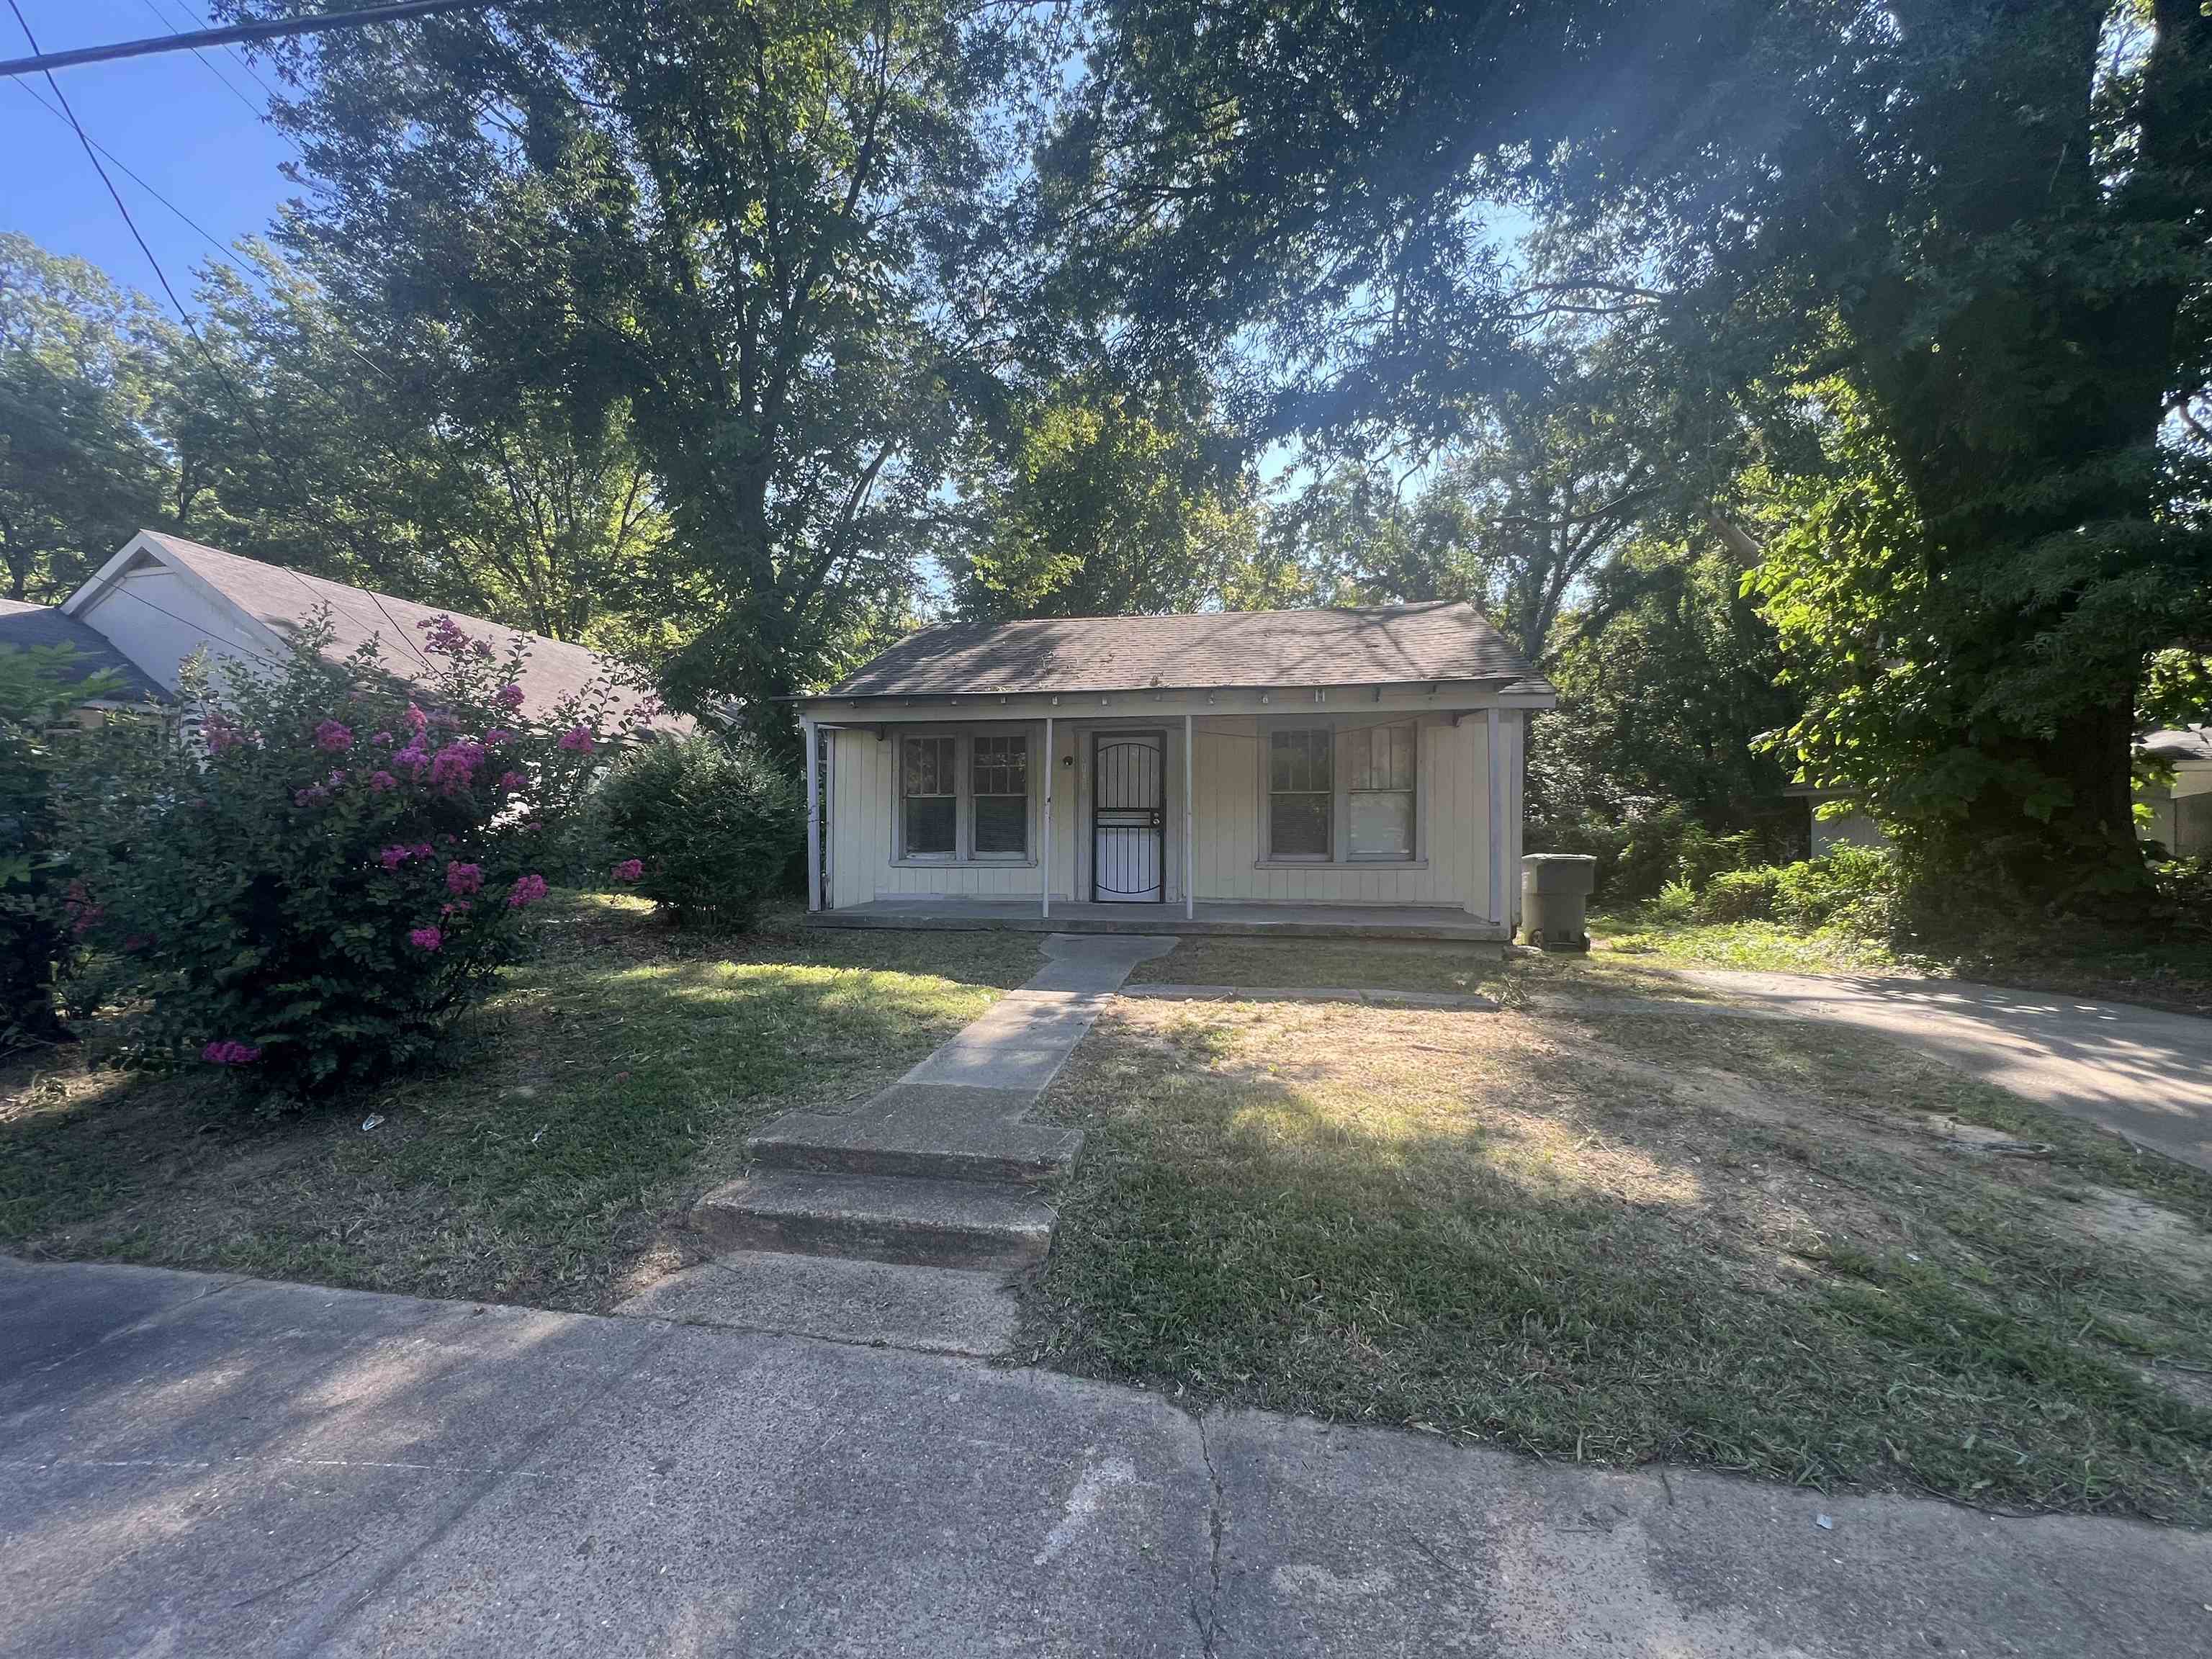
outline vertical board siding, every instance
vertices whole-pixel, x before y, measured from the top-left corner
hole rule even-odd
[[[1423,720],[1419,727],[1419,850],[1425,868],[1348,865],[1261,868],[1266,804],[1261,762],[1264,728],[1255,717],[1200,715],[1195,722],[1194,754],[1194,896],[1216,901],[1456,906],[1480,916],[1490,910],[1486,723],[1479,714],[1454,726],[1443,719]],[[881,741],[868,730],[842,728],[833,733],[832,904],[842,907],[895,896],[1034,897],[1044,875],[1037,866],[899,864],[895,858],[897,728]],[[1054,755],[1043,757],[1054,793],[1051,847],[1042,849],[1054,897],[1087,898],[1082,840],[1090,831],[1083,774],[1094,727],[1069,720],[1054,722]],[[1170,899],[1181,896],[1180,721],[1162,721],[1167,729],[1164,884]],[[1501,761],[1513,762],[1518,730],[1501,733]],[[1518,812],[1517,791],[1508,787],[1508,815]],[[1031,821],[1042,829],[1040,782]],[[1042,722],[1031,739],[1042,754]]]

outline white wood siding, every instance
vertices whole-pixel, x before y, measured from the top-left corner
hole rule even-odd
[[[1195,719],[1194,888],[1197,900],[1454,906],[1486,916],[1491,905],[1486,720],[1478,713],[1455,726],[1443,715],[1419,719],[1417,865],[1398,866],[1350,864],[1272,866],[1264,863],[1263,721],[1257,717],[1198,715]],[[831,905],[845,906],[896,896],[1036,897],[1042,879],[1037,866],[957,863],[907,864],[894,859],[898,725],[879,740],[872,729],[851,727],[832,732]],[[1142,726],[1146,721],[1056,720],[1048,766],[1054,793],[1049,866],[1054,898],[1088,898],[1091,742],[1097,730]],[[1180,714],[1157,722],[1167,735],[1165,866],[1169,899],[1182,897],[1182,721]],[[1511,761],[1519,725],[1517,710],[1504,723],[1500,758]],[[1312,723],[1369,725],[1372,719],[1337,714]],[[1041,824],[1044,768],[1031,781]],[[1033,752],[1042,753],[1042,723],[1034,726]],[[1508,812],[1517,812],[1517,792],[1511,792]]]

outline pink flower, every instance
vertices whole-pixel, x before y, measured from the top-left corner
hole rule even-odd
[[[405,718],[411,729],[417,733],[422,732],[428,723],[428,715],[416,705],[410,702],[407,708]]]
[[[470,787],[477,769],[486,758],[486,751],[482,744],[461,738],[440,750],[429,764],[430,781],[448,793]]]
[[[382,747],[389,747],[394,740],[392,734],[387,731],[381,731],[374,734],[370,740],[373,745]]]
[[[208,714],[203,725],[203,732],[210,754],[219,754],[245,743],[246,735],[242,729],[218,711]]]
[[[434,849],[427,843],[412,845],[397,844],[386,847],[380,851],[380,860],[386,870],[397,870],[401,864],[416,859],[432,855]]]
[[[480,891],[483,885],[483,873],[480,865],[451,860],[447,864],[446,878],[448,891],[458,896]]]
[[[580,725],[570,728],[559,738],[556,746],[562,750],[582,753],[591,753],[594,747],[594,738],[588,729]]]
[[[353,746],[354,736],[350,728],[335,720],[326,718],[315,726],[313,736],[315,746],[325,752],[334,753],[348,751]]]
[[[392,758],[394,766],[417,778],[431,765],[431,757],[422,745],[422,738],[418,736],[410,740],[407,745],[395,751]]]
[[[522,704],[525,694],[520,684],[509,684],[501,687],[495,694],[495,701],[502,707],[511,711],[519,709]]]
[[[377,770],[371,775],[369,784],[372,793],[381,793],[398,787],[398,780],[390,772]]]
[[[455,657],[471,653],[487,659],[492,654],[489,643],[473,639],[449,616],[441,616],[416,623],[417,628],[428,635],[424,643],[427,649]]]
[[[295,806],[305,807],[318,804],[328,799],[328,790],[321,785],[313,785],[296,790],[294,798]]]
[[[328,775],[327,784],[330,788],[336,789],[343,787],[347,775],[343,769],[334,769]]]
[[[468,913],[472,908],[472,902],[465,899],[442,904],[441,908],[441,917],[450,917]]]
[[[408,936],[410,944],[427,952],[435,953],[441,950],[444,936],[438,927],[433,926],[420,927],[410,931]]]
[[[98,905],[69,906],[74,913],[70,924],[71,934],[80,936],[88,932],[101,920],[105,914],[103,907]]]
[[[616,880],[626,884],[635,883],[641,878],[644,866],[641,859],[630,858],[614,866],[611,873]]]
[[[512,731],[502,727],[495,727],[484,733],[483,742],[487,747],[498,747],[514,742],[515,734]]]
[[[262,1052],[259,1048],[233,1040],[210,1041],[202,1050],[202,1058],[204,1062],[222,1066],[240,1066],[251,1064],[258,1060]]]
[[[547,884],[541,874],[531,873],[520,878],[513,884],[507,901],[509,908],[520,908],[545,897],[548,890]]]
[[[498,781],[498,787],[502,790],[519,790],[527,787],[528,780],[524,775],[511,770],[502,773]]]

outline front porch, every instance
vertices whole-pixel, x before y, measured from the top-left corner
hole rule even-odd
[[[963,931],[1002,930],[1045,933],[1112,933],[1292,938],[1328,937],[1444,941],[1503,945],[1507,935],[1504,927],[1459,908],[1444,906],[1254,902],[1197,900],[1187,917],[1182,904],[1095,902],[1055,899],[1046,915],[1035,897],[1001,899],[957,896],[879,899],[808,914],[806,922],[817,927]]]

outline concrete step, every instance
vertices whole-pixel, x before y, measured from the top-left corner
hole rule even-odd
[[[1042,1260],[1048,1251],[1056,1212],[1023,1189],[975,1182],[767,1169],[710,1193],[693,1207],[692,1220],[714,1253],[750,1249],[962,1267],[1018,1268]]]
[[[747,1146],[757,1164],[764,1168],[1000,1183],[1034,1184],[1052,1180],[1071,1170],[1082,1142],[1081,1131],[1014,1121],[1035,1099],[1028,1092],[898,1085],[849,1115],[786,1114],[748,1138]]]

